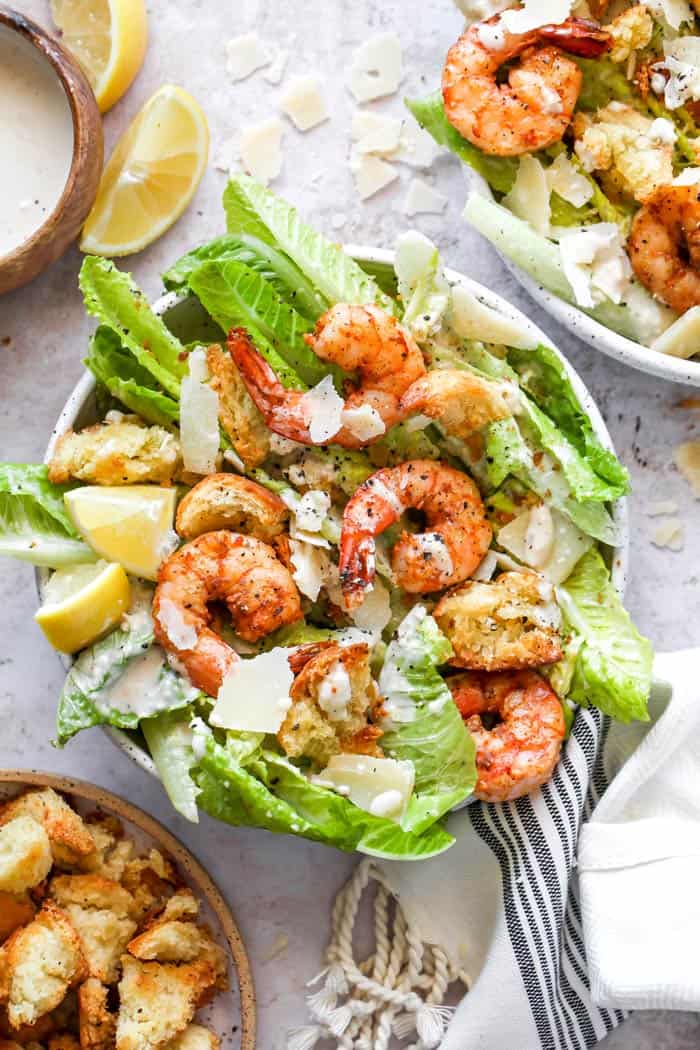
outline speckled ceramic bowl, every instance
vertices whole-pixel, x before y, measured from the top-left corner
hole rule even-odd
[[[221,1046],[227,1050],[254,1050],[256,1041],[256,1011],[254,985],[246,949],[230,909],[210,877],[190,852],[158,822],[137,807],[106,790],[81,780],[32,770],[0,770],[0,800],[11,798],[27,787],[50,787],[68,796],[70,802],[78,812],[84,815],[98,809],[106,814],[119,818],[128,837],[133,839],[141,850],[156,848],[165,853],[174,861],[180,874],[201,903],[201,915],[223,947],[228,948],[230,990],[219,995],[197,1014],[197,1019],[221,1037]]]
[[[661,353],[623,336],[606,327],[580,310],[548,291],[528,274],[500,252],[494,248],[506,267],[536,302],[558,322],[578,338],[606,355],[642,372],[677,383],[700,386],[700,362],[675,357]],[[469,185],[483,195],[493,199],[489,186],[481,176],[469,168],[465,168]]]
[[[589,416],[597,436],[606,447],[613,448],[611,439],[603,419],[592,397],[576,372],[547,336],[520,311],[494,292],[468,277],[451,270],[445,270],[446,275],[451,284],[460,283],[485,304],[517,322],[539,342],[551,346],[560,357],[583,407]],[[154,308],[183,341],[217,339],[217,331],[208,330],[201,306],[191,299],[182,299],[170,292],[155,303]],[[87,371],[72,392],[55,426],[45,457],[47,463],[51,457],[57,439],[69,429],[80,429],[98,421],[94,377]],[[609,551],[612,580],[621,596],[626,587],[629,532],[626,500],[618,500],[613,509],[613,515],[619,530],[620,542],[618,547]],[[142,768],[157,777],[156,769],[139,735],[106,726],[104,732]],[[375,264],[393,264],[393,251],[348,245],[345,250],[359,261]],[[45,570],[37,570],[37,583],[40,598],[49,573]],[[61,656],[66,669],[70,668],[71,657]]]

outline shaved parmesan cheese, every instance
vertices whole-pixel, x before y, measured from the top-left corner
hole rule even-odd
[[[674,451],[674,461],[678,469],[690,486],[695,498],[700,499],[700,441],[696,440],[680,444]]]
[[[364,404],[342,411],[342,423],[359,441],[369,441],[385,433],[386,427],[378,411],[369,404]]]
[[[297,523],[303,530],[310,532],[318,532],[322,527],[326,516],[331,505],[330,495],[320,490],[308,490],[301,498],[294,511]]]
[[[356,153],[353,149],[350,160],[350,169],[353,174],[355,185],[361,200],[366,200],[390,184],[398,178],[398,173],[394,167],[380,158],[371,154],[364,154]]]
[[[172,646],[179,651],[185,651],[194,649],[197,643],[198,636],[196,630],[192,624],[187,623],[179,606],[166,597],[160,601],[158,608],[158,620]]]
[[[653,17],[662,19],[673,29],[678,30],[683,23],[692,23],[694,17],[692,8],[686,0],[646,0],[646,5]]]
[[[269,64],[272,59],[268,49],[256,34],[251,32],[230,39],[225,45],[227,74],[235,81],[243,80],[259,69]]]
[[[386,32],[375,36],[364,42],[355,52],[351,67],[349,84],[350,90],[357,102],[365,102],[392,94],[397,91],[402,75],[402,53],[400,39],[396,33]]]
[[[598,291],[615,303],[620,303],[631,284],[632,270],[624,245],[623,235],[615,223],[599,223],[576,229],[563,229],[559,231],[559,246],[562,265],[565,275],[571,286],[578,306],[592,308],[601,298],[594,295]]]
[[[219,426],[218,422],[219,406],[217,393],[207,384],[209,376],[206,360],[206,352],[201,348],[196,348],[188,356],[189,374],[183,378],[181,385],[180,408],[180,432],[184,469],[197,474],[210,474],[216,471],[219,448]]]
[[[671,121],[665,118],[657,118],[653,120],[646,133],[647,137],[651,140],[665,145],[674,146],[677,136],[675,127]]]
[[[402,129],[402,120],[358,109],[353,113],[351,128],[351,137],[356,143],[356,152],[384,155],[389,155],[398,148]]]
[[[390,156],[391,159],[415,168],[426,168],[430,167],[438,154],[439,148],[430,134],[413,121],[405,121],[402,127],[398,147]]]
[[[217,700],[210,716],[210,724],[226,729],[242,732],[277,733],[292,703],[289,694],[293,679],[288,660],[290,650],[286,648],[275,648],[270,651],[249,659],[237,661],[225,677],[219,690]]]
[[[317,446],[327,443],[341,428],[344,403],[335,390],[331,376],[325,376],[319,383],[303,395],[301,401],[304,418],[308,425],[311,439]]]
[[[283,111],[288,115],[299,130],[304,131],[309,130],[328,119],[329,114],[325,98],[321,92],[318,80],[313,76],[295,78],[282,98],[280,104]]]
[[[693,306],[683,314],[651,344],[651,349],[672,356],[685,359],[691,358],[700,352],[700,306]]]
[[[684,529],[680,520],[676,518],[670,518],[660,524],[655,530],[651,537],[652,544],[660,548],[666,548],[676,552],[682,550],[684,545]]]
[[[471,576],[472,579],[482,582],[488,582],[492,578],[498,563],[498,556],[495,551],[489,550],[481,562]]]
[[[449,323],[456,335],[464,339],[475,339],[490,343],[503,344],[520,349],[534,349],[539,341],[535,335],[523,327],[522,322],[510,319],[485,304],[478,299],[462,285],[456,284],[452,289],[452,302]]]
[[[673,185],[677,185],[681,186],[688,185],[694,185],[700,182],[700,167],[688,167],[680,172],[673,180]]]
[[[549,234],[550,218],[550,190],[544,168],[537,158],[525,153],[520,159],[517,175],[511,191],[502,199],[502,204],[520,218],[528,222],[538,232],[544,235]]]
[[[332,757],[326,768],[317,775],[310,778],[312,782],[339,791],[343,788],[348,790],[342,791],[358,808],[398,823],[403,817],[413,790],[415,775],[413,762],[351,754],[340,754]]]
[[[284,124],[277,118],[270,119],[244,129],[240,139],[240,155],[245,170],[258,181],[266,185],[280,174],[283,158],[281,149]]]
[[[245,464],[243,461],[233,449],[228,449],[223,452],[223,460],[235,468],[234,469],[240,473],[245,473],[246,469]]]
[[[546,178],[549,188],[574,207],[581,207],[591,199],[594,191],[591,181],[578,171],[574,165],[565,154],[561,152],[546,171]]]
[[[401,209],[404,214],[411,216],[415,214],[424,213],[440,214],[444,209],[447,203],[447,197],[419,178],[413,178],[409,184],[409,188]]]
[[[379,579],[375,577],[372,587],[366,591],[362,604],[351,613],[353,623],[362,630],[370,633],[374,638],[378,638],[391,619],[390,592]]]
[[[654,516],[675,515],[678,511],[678,504],[673,500],[661,500],[659,501],[653,501],[647,505],[644,512],[647,516],[654,517]]]
[[[486,20],[495,14],[499,13],[512,4],[512,0],[455,0],[455,4],[465,17],[466,21],[468,25]]]
[[[576,564],[593,543],[592,539],[576,528],[571,521],[554,509],[541,504],[535,507],[526,509],[499,530],[497,536],[498,544],[528,566],[538,571],[552,583],[559,584],[566,580]]]
[[[500,23],[509,33],[516,34],[525,33],[549,24],[557,25],[565,21],[570,15],[572,6],[572,0],[524,0],[523,6],[515,10],[505,10],[501,16]],[[665,2],[683,2],[683,0],[665,0]]]
[[[274,53],[271,63],[263,73],[264,79],[275,86],[281,82],[289,55],[288,51],[278,48]]]
[[[324,581],[327,569],[328,557],[323,549],[304,541],[290,538],[291,560],[293,567],[292,576],[300,592],[313,601],[317,599]]]

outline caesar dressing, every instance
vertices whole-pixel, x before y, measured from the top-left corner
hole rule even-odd
[[[171,707],[181,698],[184,684],[174,673],[163,673],[166,666],[163,650],[158,647],[153,647],[146,652],[132,660],[127,666],[123,674],[103,691],[94,705],[101,711],[107,714],[114,711],[124,714],[133,713],[142,718],[147,718]]]
[[[49,63],[33,46],[16,32],[0,25],[0,157],[2,161],[0,204],[0,256],[7,254],[19,246],[46,221],[56,206],[66,185],[72,160],[73,128],[69,102],[58,77]]]

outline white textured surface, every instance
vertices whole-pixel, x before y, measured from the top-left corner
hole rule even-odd
[[[412,173],[402,166],[402,180],[363,206],[357,200],[346,160],[354,103],[343,82],[354,47],[370,34],[395,29],[403,41],[405,77],[398,96],[369,105],[378,112],[401,115],[401,95],[428,91],[437,85],[441,60],[461,25],[449,0],[286,0],[241,0],[237,3],[150,0],[151,41],[145,67],[128,96],[106,118],[107,148],[146,98],[165,80],[180,83],[195,95],[207,111],[212,131],[212,152],[245,125],[277,114],[283,86],[271,87],[259,73],[233,86],[225,73],[224,41],[253,27],[263,38],[291,51],[286,75],[318,74],[329,93],[330,120],[304,135],[288,126],[283,174],[271,187],[289,196],[315,224],[340,239],[390,246],[407,221],[396,210]],[[198,829],[173,816],[159,785],[133,766],[98,730],[81,736],[61,753],[50,746],[56,697],[63,679],[60,664],[31,620],[35,605],[32,570],[2,561],[0,571],[0,721],[0,764],[66,771],[104,785],[152,811],[186,841],[222,886],[233,906],[252,955],[257,978],[261,1050],[282,1050],[286,1026],[303,1022],[303,980],[315,973],[326,937],[329,905],[353,860],[326,848],[247,829],[231,829],[204,819]],[[629,604],[640,626],[660,648],[679,648],[700,641],[700,570],[696,554],[700,507],[672,465],[672,447],[700,432],[700,408],[681,407],[681,399],[694,393],[624,369],[579,343],[539,312],[493,254],[459,219],[465,183],[457,161],[445,155],[434,166],[435,186],[450,197],[444,216],[416,216],[414,225],[438,241],[446,262],[499,291],[529,313],[567,353],[600,404],[622,459],[631,468],[635,489],[631,503],[633,531]],[[0,299],[0,458],[21,461],[41,459],[52,424],[79,374],[89,328],[75,282],[80,255],[74,250],[30,287]],[[188,213],[157,245],[125,262],[152,297],[159,293],[159,270],[185,249],[223,230],[219,199],[226,178],[211,166]],[[610,1050],[687,1050],[700,1044],[700,1020],[694,1015],[640,1014],[608,1039]],[[654,548],[649,538],[657,522],[642,513],[652,501],[676,499],[686,528],[686,549],[678,554]],[[42,0],[14,0],[24,13],[47,24],[49,6]],[[290,938],[287,951],[266,962],[266,957],[281,932]]]

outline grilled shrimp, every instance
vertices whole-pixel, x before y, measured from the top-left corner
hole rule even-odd
[[[414,381],[426,372],[421,351],[409,333],[389,314],[376,307],[336,304],[318,320],[314,333],[305,335],[305,339],[320,359],[339,365],[344,371],[357,373],[359,381],[345,399],[345,421],[332,439],[333,443],[348,448],[363,448],[400,419],[399,402],[402,395]],[[254,401],[271,429],[279,435],[307,445],[316,444],[310,435],[311,405],[302,391],[285,389],[243,329],[231,329],[228,340],[229,349]],[[357,436],[363,431],[351,428],[352,422],[346,414],[369,405],[378,416],[376,431],[371,437]]]
[[[486,153],[498,155],[518,155],[541,149],[560,141],[572,118],[582,85],[582,74],[576,63],[562,51],[595,58],[609,47],[609,35],[594,23],[573,17],[558,25],[549,25],[521,34],[511,34],[501,26],[501,16],[497,15],[467,29],[449,51],[443,73],[442,88],[446,116],[452,125],[467,139]],[[520,57],[519,64],[510,69],[506,83],[498,83],[497,75],[503,64]]]
[[[302,619],[300,596],[291,575],[267,544],[257,539],[226,530],[205,533],[186,544],[167,559],[161,567],[153,603],[154,635],[165,650],[177,659],[193,684],[215,698],[225,675],[239,658],[235,651],[211,629],[210,603],[223,602],[228,607],[235,631],[244,641],[255,642],[279,627]]]
[[[627,245],[629,257],[636,276],[651,293],[668,306],[680,313],[700,304],[700,191],[697,186],[666,185],[657,189],[635,215]]]
[[[460,438],[465,438],[490,423],[513,414],[513,395],[508,385],[484,379],[464,369],[434,369],[413,383],[400,400],[400,412],[402,416],[418,413],[439,420],[446,432]]]
[[[204,477],[184,496],[178,506],[176,520],[176,532],[185,539],[192,539],[204,533],[225,529],[242,532],[267,542],[280,535],[289,516],[289,510],[278,496],[247,478],[229,473],[216,473]]]
[[[407,509],[414,508],[424,513],[428,530],[417,534],[404,532],[392,550],[392,566],[398,585],[412,593],[424,593],[439,590],[465,580],[480,563],[489,547],[492,534],[478,489],[472,480],[463,473],[443,464],[427,460],[413,460],[392,468],[381,469],[366,480],[348,502],[344,510],[340,544],[339,571],[346,605],[350,610],[361,604],[366,591],[371,587],[375,573],[375,538],[398,520]]]
[[[534,671],[483,673],[469,671],[447,679],[456,704],[475,742],[476,750],[477,781],[474,794],[480,800],[493,803],[508,801],[529,793],[546,782],[550,777],[558,760],[565,733],[565,723],[560,701],[547,682]],[[496,716],[501,721],[490,729],[485,728],[482,715]]]

